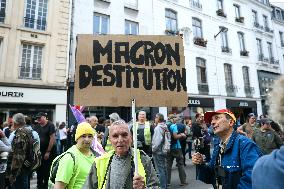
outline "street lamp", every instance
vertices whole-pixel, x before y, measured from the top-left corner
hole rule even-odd
[[[214,34],[214,38],[215,40],[217,36],[222,32],[227,32],[228,30],[228,28],[222,27],[221,27],[219,32],[215,35]]]

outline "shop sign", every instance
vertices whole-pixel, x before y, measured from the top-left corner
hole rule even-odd
[[[188,106],[191,107],[214,107],[214,99],[212,98],[199,98],[189,97],[188,100]]]
[[[252,108],[253,107],[257,107],[256,101],[249,101],[237,100],[233,100],[227,99],[226,101],[226,105],[228,108],[239,107],[248,107]]]
[[[0,96],[3,97],[8,97],[23,98],[24,97],[24,93],[22,92],[8,91],[0,91]]]

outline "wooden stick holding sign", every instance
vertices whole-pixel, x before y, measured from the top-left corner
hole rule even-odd
[[[138,125],[136,123],[136,119],[135,104],[135,99],[132,99],[132,112],[133,128],[133,136],[134,152],[134,159],[135,171],[135,175],[138,175],[138,164],[137,149],[137,127]]]

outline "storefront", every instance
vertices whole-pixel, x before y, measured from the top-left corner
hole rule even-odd
[[[249,113],[255,113],[253,114],[257,115],[257,105],[256,101],[239,100],[235,100],[227,99],[226,102],[226,107],[232,111],[235,115],[239,122],[239,124],[241,124],[245,123],[246,117]]]
[[[178,114],[182,117],[190,117],[194,122],[196,113],[204,113],[207,111],[213,111],[214,109],[214,99],[212,98],[204,98],[192,97],[188,97],[188,107],[184,108],[172,107],[168,107],[168,113],[170,114],[174,114],[172,113]]]
[[[12,87],[0,86],[0,122],[3,122],[16,113],[22,113],[35,119],[35,115],[39,112],[44,112],[48,114],[48,119],[54,122],[58,121],[59,122],[66,121],[66,104],[67,99],[66,90],[64,89],[29,88],[19,87]]]

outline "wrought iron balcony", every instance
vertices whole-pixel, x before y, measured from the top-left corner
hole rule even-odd
[[[265,28],[264,26],[264,30],[267,32],[273,33],[274,31],[270,29],[270,28],[266,26]]]
[[[177,35],[180,33],[176,30],[172,30],[166,29],[165,32],[166,35]]]
[[[255,92],[254,87],[246,86],[244,86],[244,92],[245,90],[246,97],[252,97],[254,93]]]
[[[263,30],[263,26],[261,26],[258,22],[254,22],[254,27],[259,29]]]
[[[258,2],[262,4],[270,7],[270,5],[268,1],[264,0],[255,0]]]
[[[234,85],[227,85],[227,83],[225,87],[226,87],[227,96],[236,96],[236,92],[238,91],[238,87]]]
[[[241,50],[240,53],[241,56],[249,56],[249,51],[245,50]]]
[[[209,89],[208,84],[203,83],[201,84],[202,83],[198,84],[198,86],[199,94],[206,95],[209,93]]]
[[[225,18],[228,16],[224,13],[223,9],[218,9],[216,12],[217,15]]]
[[[207,46],[207,40],[203,40],[205,39],[201,37],[194,37],[194,39],[193,40],[195,45],[197,45],[205,47]]]
[[[239,18],[235,18],[235,21],[240,23],[244,23],[244,17],[237,17]]]
[[[199,2],[195,0],[190,0],[190,5],[195,8],[202,9],[202,4]]]
[[[274,56],[273,58],[272,56],[270,59],[270,64],[275,64],[279,65],[279,60],[275,60]]]
[[[229,46],[224,47],[222,46],[221,48],[222,52],[229,53],[233,52],[232,51],[231,48],[227,47]]]

